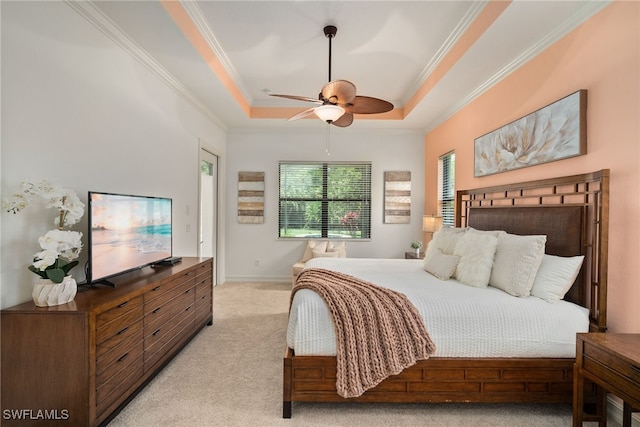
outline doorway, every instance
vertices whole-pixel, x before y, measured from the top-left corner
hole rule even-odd
[[[200,216],[198,255],[201,257],[214,257],[214,286],[216,285],[217,267],[217,248],[218,244],[217,240],[218,208],[218,174],[219,168],[217,156],[207,150],[201,149],[200,174],[200,207],[199,218]]]

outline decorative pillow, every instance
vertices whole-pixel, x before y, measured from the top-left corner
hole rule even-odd
[[[562,300],[575,281],[580,271],[583,262],[584,256],[562,257],[544,254],[542,261],[532,286],[531,295],[552,303]]]
[[[499,234],[489,284],[510,294],[517,297],[530,295],[532,286],[545,251],[546,235],[515,235],[504,232]]]
[[[424,264],[424,270],[430,273],[441,280],[449,280],[456,270],[460,257],[455,255],[449,255],[445,254],[439,249],[433,249],[429,256],[425,255]]]
[[[339,252],[333,252],[325,251],[313,250],[312,253],[312,258],[320,258],[324,257],[337,258],[339,257]]]
[[[337,252],[339,258],[346,258],[346,241],[345,243],[344,241],[337,244],[332,243],[334,242],[329,242],[326,249],[327,252]]]
[[[453,254],[456,244],[464,234],[466,229],[462,228],[457,228],[445,227],[434,233],[432,239],[427,246],[425,253],[425,259],[430,256],[430,252],[438,250],[444,254],[451,255]]]
[[[455,247],[454,254],[460,257],[454,277],[460,282],[471,286],[483,288],[487,286],[490,278],[492,266],[498,238],[491,234],[469,229],[462,236]]]
[[[321,242],[317,241],[309,240],[306,247],[305,252],[301,261],[305,262],[312,258],[313,258],[313,251],[325,252],[327,247],[328,242],[325,241]]]

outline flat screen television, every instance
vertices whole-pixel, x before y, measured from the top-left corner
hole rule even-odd
[[[87,284],[103,283],[114,286],[106,279],[154,264],[172,257],[172,199],[167,198],[131,195],[88,191],[88,214],[89,223],[88,246]]]

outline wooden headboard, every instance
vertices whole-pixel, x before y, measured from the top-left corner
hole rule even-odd
[[[585,259],[580,274],[564,299],[588,308],[590,313],[591,331],[606,331],[607,280],[609,203],[609,169],[592,173],[499,186],[457,191],[456,204],[456,227],[470,226],[482,230],[503,230],[513,234],[528,235],[547,235],[545,252],[552,255],[565,256],[585,255]]]

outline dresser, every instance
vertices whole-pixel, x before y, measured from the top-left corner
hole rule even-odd
[[[582,426],[583,421],[598,421],[600,426],[606,425],[606,391],[613,393],[624,401],[623,414],[623,427],[630,427],[632,411],[640,409],[640,334],[598,333],[579,333],[577,337],[576,362],[574,368],[574,386],[573,423],[575,427]],[[595,414],[584,414],[584,383],[586,378],[598,386],[599,391]]]
[[[213,289],[213,260],[209,258],[183,258],[181,263],[171,266],[148,267],[110,279],[116,288],[98,286],[79,290],[74,301],[55,307],[37,307],[30,301],[1,311],[1,403],[2,425],[37,426],[54,425],[95,426],[108,423],[205,325],[212,325]]]

